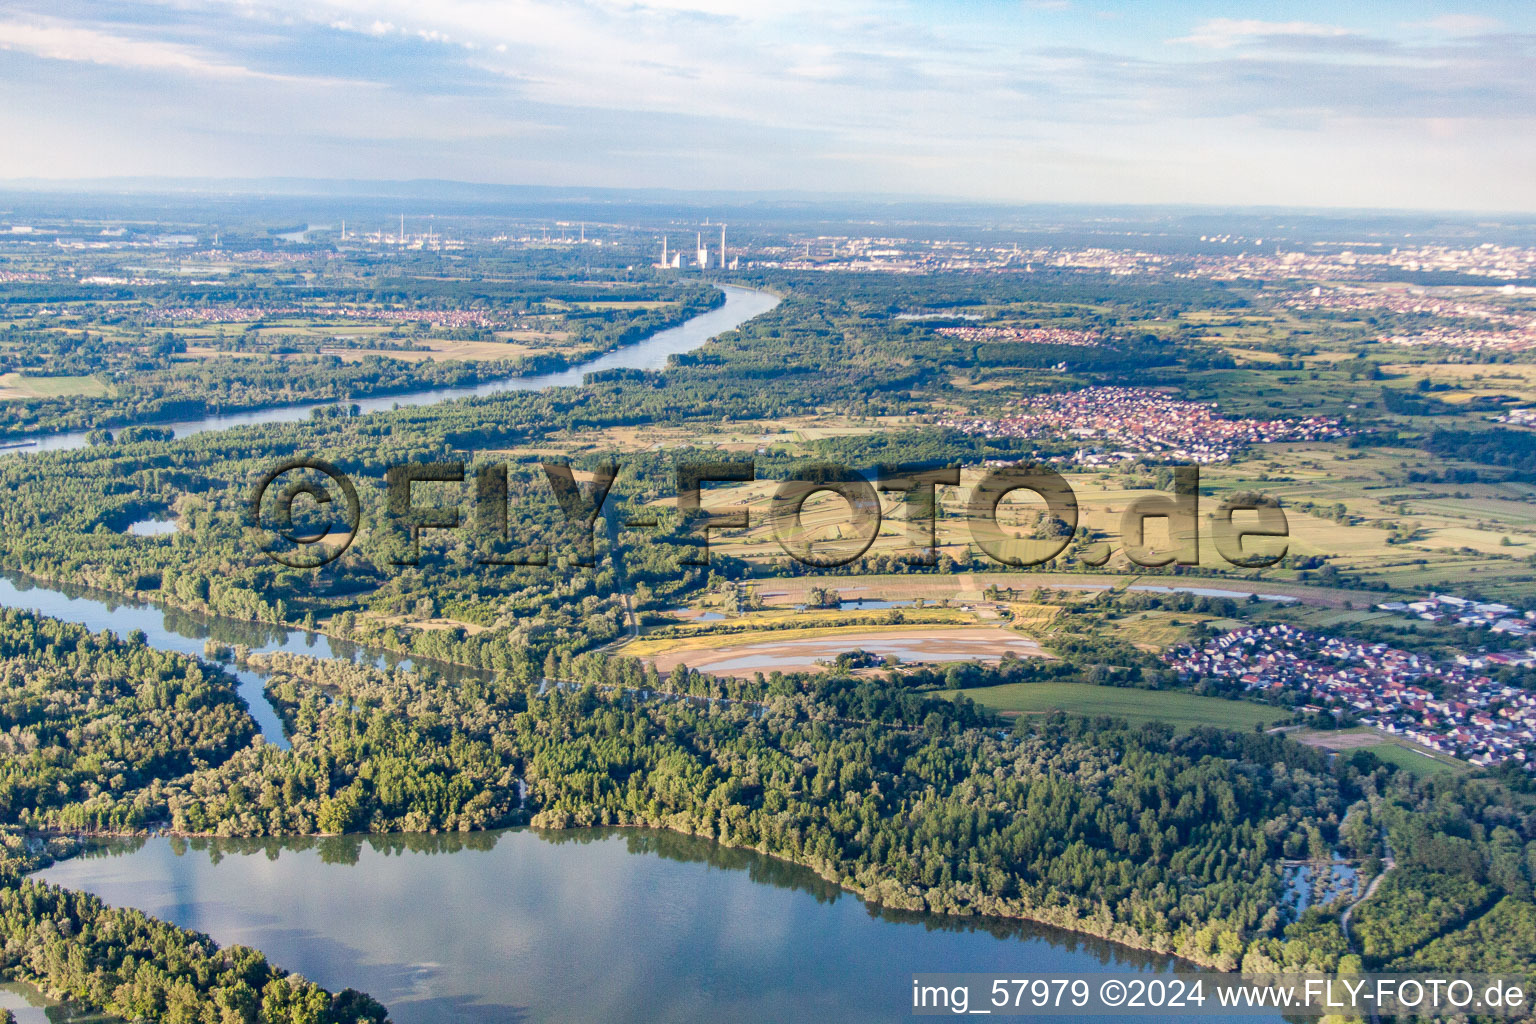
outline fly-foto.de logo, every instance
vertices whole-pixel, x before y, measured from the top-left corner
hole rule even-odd
[[[680,461],[674,466],[675,502],[682,539],[693,542],[680,565],[708,565],[710,535],[767,525],[778,548],[791,559],[819,569],[847,565],[864,555],[879,536],[883,519],[881,494],[896,497],[906,545],[901,557],[914,566],[938,563],[939,487],[961,488],[960,466],[883,466],[871,474],[830,462],[813,463],[778,481],[756,525],[750,508],[706,505],[706,485],[758,483],[753,461]],[[510,496],[508,464],[496,463],[469,469],[465,462],[409,462],[390,467],[382,475],[383,505],[377,528],[390,548],[389,564],[411,566],[422,564],[422,536],[428,531],[466,531],[479,548],[476,565],[551,565],[551,541],[521,537]],[[319,568],[349,549],[363,524],[363,509],[355,482],[335,465],[317,458],[293,458],[271,468],[255,482],[248,499],[248,523],[263,554],[292,568]],[[960,507],[967,540],[986,557],[1005,567],[1043,565],[1061,555],[1078,535],[1081,514],[1076,494],[1065,477],[1041,463],[988,467],[964,492]],[[1131,500],[1119,517],[1119,549],[1137,566],[1200,565],[1199,467],[1174,468],[1172,491],[1147,493]],[[1222,560],[1243,569],[1274,565],[1287,553],[1289,524],[1277,500],[1249,493],[1222,500],[1208,516],[1212,544]],[[543,481],[558,508],[570,565],[595,565],[597,524],[605,515],[622,464],[608,459],[595,464],[583,482],[568,462],[541,462]],[[1000,505],[1015,494],[1043,504],[1035,536],[1025,536],[1001,522]],[[830,540],[823,522],[808,524],[806,504],[821,494],[836,496],[845,509]],[[1076,555],[1086,565],[1105,565],[1115,547],[1103,541]],[[661,520],[651,511],[615,523],[628,530],[660,530]],[[1149,540],[1148,522],[1166,520],[1168,544],[1154,546]],[[1262,540],[1262,550],[1250,549],[1249,539]]]

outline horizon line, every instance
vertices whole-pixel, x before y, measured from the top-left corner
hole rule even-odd
[[[635,200],[644,198],[722,202],[900,205],[922,204],[981,209],[1119,209],[1145,211],[1262,212],[1315,215],[1366,214],[1380,215],[1474,217],[1536,217],[1536,209],[1500,209],[1483,207],[1316,205],[1261,203],[1140,202],[1125,200],[1011,200],[884,192],[820,192],[797,189],[682,189],[668,186],[554,185],[533,183],[476,181],[450,178],[388,178],[320,177],[299,175],[221,176],[124,175],[120,176],[0,178],[0,191],[112,193],[117,192],[150,195],[225,193],[256,196],[321,197],[327,193],[269,186],[342,187],[354,189],[346,198],[360,199],[423,198],[427,196],[404,197],[370,189],[442,187],[453,189],[493,191],[502,190],[541,193],[583,193]],[[443,200],[468,198],[441,196]]]

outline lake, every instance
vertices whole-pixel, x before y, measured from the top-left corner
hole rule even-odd
[[[1117,970],[1168,973],[1176,961],[1050,928],[1014,922],[876,912],[800,867],[692,837],[649,830],[582,829],[559,832],[516,829],[463,835],[345,837],[272,841],[151,839],[108,842],[101,850],[50,867],[41,877],[209,934],[222,943],[244,943],[328,988],[359,987],[387,1004],[397,1024],[636,1021],[684,1024],[888,1021],[909,1016],[912,972],[1021,972]]]
[[[132,521],[125,527],[124,532],[130,536],[145,537],[167,537],[176,533],[178,528],[177,522],[173,519],[166,519],[155,517],[151,517]]]

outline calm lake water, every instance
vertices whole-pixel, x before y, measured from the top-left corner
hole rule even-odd
[[[177,522],[173,519],[165,519],[152,517],[133,521],[125,527],[124,531],[127,535],[142,537],[165,537],[173,535],[178,529]]]
[[[1175,962],[1058,930],[1007,922],[878,913],[798,867],[748,852],[727,850],[707,841],[658,831],[589,829],[558,832],[520,829],[445,837],[384,836],[284,841],[149,840],[119,842],[40,872],[41,877],[212,935],[222,943],[242,942],[329,988],[361,987],[388,1005],[397,1024],[635,1021],[685,1024],[890,1021],[910,1015],[910,974],[917,971],[1026,972],[1116,970],[1167,974]]]
[[[563,371],[533,376],[504,378],[468,387],[428,389],[373,397],[343,400],[341,404],[356,405],[365,413],[400,407],[413,407],[461,398],[563,386],[579,386],[587,373],[616,369],[658,370],[665,367],[668,357],[698,348],[709,339],[773,308],[781,301],[771,293],[727,285],[717,285],[726,295],[724,304],[637,343],[613,351]],[[179,438],[202,432],[255,424],[290,423],[308,419],[313,409],[337,405],[337,400],[259,409],[162,424]],[[87,445],[87,432],[79,431],[22,438],[37,442],[19,452],[76,449]]]

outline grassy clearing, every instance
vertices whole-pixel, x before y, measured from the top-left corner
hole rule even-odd
[[[1135,613],[1116,618],[1110,626],[1115,636],[1128,642],[1143,650],[1159,652],[1193,639],[1192,626],[1209,617],[1190,613],[1180,613],[1156,610]]]
[[[14,372],[0,375],[0,400],[19,400],[66,397],[104,397],[111,393],[109,386],[95,376],[27,376]]]
[[[1058,710],[1071,714],[1122,718],[1134,724],[1156,721],[1167,722],[1182,731],[1204,725],[1250,732],[1257,724],[1267,726],[1290,718],[1289,711],[1256,703],[1201,696],[1186,693],[1102,686],[1083,683],[1021,683],[948,692],[946,697],[961,692],[978,703],[1005,713],[1042,714]]]
[[[1309,729],[1291,733],[1292,738],[1309,745],[1336,751],[1346,755],[1352,750],[1366,749],[1381,760],[1421,777],[1470,771],[1471,765],[1403,738],[1361,727],[1351,729],[1322,731]]]
[[[1388,742],[1367,748],[1379,759],[1422,777],[1458,773],[1467,770],[1467,766],[1425,751],[1413,746],[1394,742]]]

